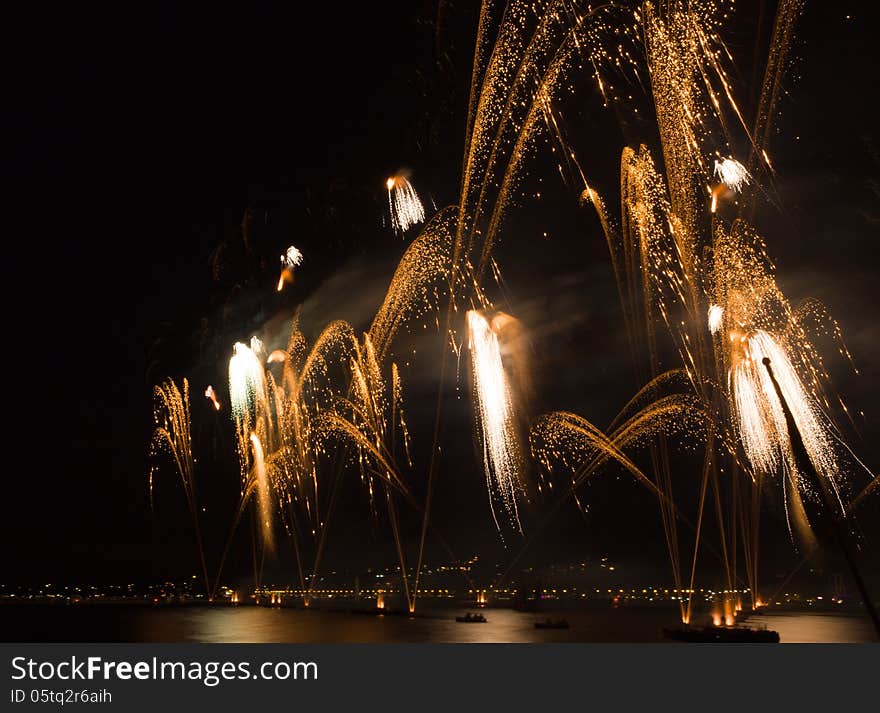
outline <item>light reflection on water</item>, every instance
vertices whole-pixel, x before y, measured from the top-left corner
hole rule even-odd
[[[776,613],[749,617],[748,623],[753,626],[764,626],[778,632],[782,643],[852,643],[873,642],[877,640],[870,621],[865,617],[841,614],[812,612],[808,613]]]
[[[375,616],[313,610],[305,611],[282,609],[249,608],[217,610],[203,609],[186,614],[187,640],[209,642],[376,642],[499,643],[661,640],[662,624],[668,622],[668,612],[644,611],[628,611],[622,617],[618,611],[564,612],[571,626],[569,630],[539,630],[534,627],[534,622],[548,616],[517,612],[509,609],[485,609],[486,623],[461,623],[455,621],[455,616],[466,613],[466,609],[449,609],[414,618],[393,615]]]
[[[454,618],[468,610],[448,608],[433,610],[415,618],[391,615],[378,616],[343,612],[255,607],[161,607],[112,605],[104,606],[48,607],[0,606],[0,638],[11,641],[109,641],[243,643],[294,642],[312,643],[375,642],[499,643],[558,642],[663,642],[662,627],[677,624],[677,610],[637,608],[567,610],[563,612],[524,613],[506,609],[484,609],[487,623],[458,623]],[[749,625],[764,625],[779,632],[783,643],[809,642],[826,643],[875,641],[873,630],[867,618],[835,613],[794,613],[789,612],[749,617]],[[571,624],[568,630],[537,630],[533,623],[548,618],[565,618]]]

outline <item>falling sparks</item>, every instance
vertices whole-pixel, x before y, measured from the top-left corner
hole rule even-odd
[[[152,499],[155,472],[158,468],[157,461],[159,454],[163,452],[171,456],[181,480],[189,508],[194,528],[206,591],[208,593],[210,589],[198,516],[198,504],[194,474],[195,460],[192,451],[191,418],[190,413],[188,380],[184,379],[182,392],[172,379],[168,379],[160,386],[154,388],[154,408],[153,415],[155,427],[151,440],[150,455],[152,460],[149,479],[150,495]]]
[[[155,428],[151,444],[151,454],[155,455],[164,450],[171,454],[187,494],[188,498],[194,497],[193,474],[194,468],[191,441],[191,420],[189,406],[189,389],[187,380],[183,379],[183,391],[179,389],[173,380],[167,379],[163,384],[154,388],[154,409],[153,413]],[[150,470],[150,489],[152,494],[154,469]]]
[[[410,612],[414,611],[415,601],[410,592],[403,547],[398,528],[395,494],[412,504],[413,499],[402,473],[400,463],[401,455],[410,466],[409,437],[403,410],[401,380],[396,364],[392,363],[390,383],[383,375],[382,365],[368,333],[361,345],[356,347],[350,360],[351,378],[349,397],[337,399],[337,409],[323,414],[319,419],[320,431],[325,436],[332,434],[348,440],[354,447],[361,477],[369,492],[371,504],[375,505],[377,490],[381,485],[398,553],[406,600]]]
[[[644,445],[659,434],[672,435],[676,433],[699,434],[705,432],[706,419],[701,406],[693,396],[686,394],[674,394],[657,399],[634,413],[622,412],[615,421],[616,425],[606,433],[580,416],[566,412],[555,412],[538,417],[529,434],[532,455],[548,475],[558,469],[571,473],[569,493],[573,495],[576,489],[610,461],[616,461],[651,492],[661,498],[665,497],[660,489],[626,454],[628,450]]]
[[[256,492],[260,524],[264,544],[271,549],[275,546],[272,526],[272,504],[269,480],[268,478],[263,447],[259,439],[255,433],[250,433],[250,441],[253,451],[253,481]]]
[[[399,262],[382,303],[377,311],[369,330],[370,338],[379,358],[383,358],[399,328],[408,322],[413,322],[438,306],[439,294],[444,278],[448,279],[456,212],[451,208],[444,208],[436,214],[407,249]]]
[[[404,175],[395,175],[387,179],[386,184],[392,227],[395,233],[402,234],[411,227],[425,221],[425,212],[421,201],[413,186]]]
[[[807,328],[835,339],[842,356],[849,358],[836,323],[825,315],[810,316],[811,310],[793,309],[776,284],[763,241],[746,221],[714,218],[706,231],[705,189],[714,215],[725,194],[738,194],[755,181],[750,171],[760,154],[769,168],[765,150],[775,97],[785,63],[776,60],[765,76],[759,122],[752,133],[735,101],[728,66],[733,59],[721,36],[734,4],[727,0],[675,0],[643,4],[640,19],[665,171],[662,175],[646,146],[624,149],[621,160],[621,212],[618,226],[591,188],[581,200],[593,203],[608,242],[630,340],[635,353],[647,355],[642,366],[653,383],[661,377],[659,339],[664,326],[702,410],[713,421],[706,438],[702,488],[706,488],[711,473],[728,468],[743,476],[744,509],[753,515],[742,519],[744,558],[754,606],[758,595],[758,518],[764,475],[781,484],[789,523],[808,539],[812,536],[800,495],[811,496],[809,481],[790,457],[791,446],[778,399],[766,393],[768,374],[761,361],[775,344],[778,350],[771,362],[780,361],[780,379],[800,415],[795,419],[820,480],[836,489],[842,477],[845,446],[833,425],[827,372]],[[784,56],[792,40],[790,29],[801,0],[779,4],[770,54]],[[673,503],[670,472],[661,442],[651,454],[655,459],[654,483],[663,503]],[[664,529],[676,583],[680,579],[677,522],[674,508],[662,504]],[[748,169],[735,159],[725,157],[734,145],[752,145]],[[737,558],[724,554],[728,584],[733,585]],[[685,622],[690,616],[690,605],[681,611]]]
[[[744,186],[750,184],[751,180],[751,176],[745,167],[737,160],[730,158],[725,158],[720,161],[716,160],[714,166],[714,171],[715,175],[728,189],[737,193],[741,192]]]
[[[708,327],[711,334],[716,334],[721,330],[723,322],[723,315],[724,311],[722,306],[712,304],[708,311]]]
[[[233,348],[233,354],[229,362],[229,388],[230,404],[233,416],[240,430],[249,431],[252,420],[251,412],[256,404],[265,400],[265,381],[263,367],[254,347],[259,343],[254,341],[250,347],[238,341]]]
[[[839,468],[831,435],[824,417],[798,375],[784,348],[767,331],[757,330],[748,336],[732,333],[731,340],[739,350],[731,370],[730,379],[741,442],[750,462],[759,471],[772,474],[784,471],[794,478],[800,469],[796,461],[784,412],[764,360],[769,361],[783,397],[791,413],[810,460],[818,475],[826,480],[836,490],[836,481]]]
[[[769,474],[778,474],[780,467],[796,473],[791,454],[790,439],[782,410],[762,360],[768,358],[792,413],[814,469],[836,489],[840,467],[829,420],[825,415],[832,406],[822,386],[828,379],[822,360],[808,336],[805,326],[809,318],[817,322],[824,311],[814,299],[798,311],[793,310],[777,285],[763,243],[750,227],[740,221],[729,229],[718,227],[715,242],[714,292],[724,305],[732,327],[729,340],[719,340],[719,347],[724,349],[724,361],[729,364],[730,398],[744,450],[755,468]],[[847,356],[836,322],[825,315],[826,332],[838,340],[841,355]]]
[[[211,401],[216,411],[220,411],[221,407],[220,403],[212,386],[213,385],[208,385],[204,394],[205,397]]]
[[[573,413],[555,412],[537,418],[529,432],[530,451],[540,468],[538,492],[551,491],[554,465],[571,475],[556,492],[581,504],[576,489],[607,463],[614,461],[658,497],[676,586],[682,590],[678,522],[684,520],[675,499],[665,437],[687,435],[706,444],[703,490],[715,472],[742,479],[742,499],[756,523],[733,510],[728,519],[739,524],[753,603],[757,606],[757,517],[760,489],[746,492],[761,474],[783,481],[791,520],[806,518],[799,497],[810,490],[795,458],[788,423],[764,361],[768,359],[814,469],[838,493],[841,465],[824,385],[828,377],[804,325],[819,321],[816,310],[792,309],[776,285],[762,242],[745,221],[705,216],[707,188],[713,215],[727,193],[739,194],[752,184],[759,154],[770,167],[765,150],[776,92],[791,40],[789,29],[803,0],[781,1],[754,137],[742,119],[725,64],[732,58],[721,38],[733,0],[699,0],[640,3],[637,12],[612,4],[511,0],[495,23],[490,16],[496,3],[482,4],[458,203],[437,213],[407,249],[362,343],[345,322],[330,323],[309,351],[295,321],[287,347],[268,352],[257,339],[235,344],[229,364],[229,392],[242,475],[241,508],[254,503],[265,544],[271,546],[276,525],[293,537],[298,558],[297,532],[321,533],[327,513],[319,511],[319,473],[322,456],[336,455],[330,435],[347,439],[350,464],[357,466],[374,510],[384,499],[397,546],[404,587],[409,585],[395,510],[398,500],[422,512],[427,529],[430,499],[418,504],[403,470],[411,465],[401,372],[389,358],[397,332],[410,325],[434,326],[459,359],[466,340],[471,359],[474,410],[492,517],[499,530],[508,523],[521,532],[519,499],[524,497],[525,449],[520,439],[525,367],[510,350],[517,320],[474,308],[491,309],[483,279],[489,268],[503,289],[492,253],[509,209],[522,197],[541,198],[522,184],[526,160],[542,137],[550,139],[562,178],[584,179],[580,200],[596,209],[610,249],[628,333],[647,383],[605,431]],[[662,152],[656,163],[645,146],[624,149],[621,159],[621,209],[618,225],[584,175],[564,137],[561,102],[580,70],[591,72],[606,104],[623,96],[605,70],[632,78],[653,95]],[[194,503],[188,398],[185,381],[182,396],[171,381],[156,389],[154,448],[170,452]],[[425,208],[407,175],[386,179],[391,225],[397,235],[425,221]],[[282,255],[278,291],[291,283],[304,255],[293,245]],[[680,368],[660,373],[668,350],[660,342],[664,326],[681,361]],[[627,450],[651,444],[653,468],[642,471]],[[754,147],[746,165],[724,155],[746,144]],[[737,555],[724,552],[729,581],[735,578]],[[440,294],[448,294],[447,329],[441,329]],[[841,340],[837,324],[826,319],[823,332]],[[457,332],[461,311],[467,307],[465,340]],[[642,74],[633,56],[644,50],[647,74]],[[688,393],[659,394],[674,381]],[[209,385],[204,394],[219,412],[217,394]]]
[[[498,523],[494,501],[498,500],[505,508],[511,523],[521,532],[517,500],[523,489],[520,479],[522,459],[513,399],[510,386],[502,359],[501,349],[497,335],[483,314],[475,310],[469,310],[466,315],[471,356],[473,384],[477,425],[483,450],[483,460],[489,492],[490,507],[497,527]]]

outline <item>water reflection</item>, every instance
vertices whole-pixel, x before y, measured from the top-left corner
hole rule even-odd
[[[454,619],[468,610],[450,607],[426,612],[417,617],[311,610],[253,607],[144,607],[123,605],[67,607],[35,606],[0,606],[0,630],[5,641],[107,641],[241,643],[295,642],[306,643],[384,642],[491,643],[570,642],[663,642],[662,627],[676,624],[676,609],[606,608],[532,614],[505,609],[485,609],[486,623],[458,623]],[[779,632],[783,643],[816,642],[826,643],[874,641],[873,629],[867,619],[857,616],[811,613],[776,613],[749,618],[749,625],[764,625]],[[564,616],[570,624],[570,629],[535,629],[535,621]]]
[[[865,617],[841,614],[809,613],[775,613],[749,617],[749,624],[763,626],[779,632],[781,641],[785,643],[852,643],[875,642],[876,638],[870,620]]]

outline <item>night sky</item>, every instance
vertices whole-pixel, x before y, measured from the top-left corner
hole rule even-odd
[[[287,321],[301,303],[305,334],[313,338],[328,320],[340,317],[365,330],[412,235],[401,241],[387,226],[384,179],[404,167],[427,204],[446,206],[457,200],[477,2],[412,3],[222,3],[205,10],[167,3],[6,10],[4,41],[6,214],[7,462],[2,510],[6,534],[0,582],[126,582],[185,576],[195,572],[195,553],[182,490],[170,467],[159,480],[152,510],[147,487],[152,385],[166,376],[191,378],[193,424],[209,560],[216,560],[231,522],[238,485],[228,414],[216,415],[201,394],[210,382],[225,398],[225,370],[232,343],[259,333],[268,344],[285,344]],[[873,469],[879,461],[880,332],[876,323],[880,156],[875,20],[860,2],[813,3],[808,0],[771,150],[778,175],[773,190],[783,208],[765,203],[754,220],[777,262],[779,283],[792,301],[818,296],[838,319],[861,375],[856,377],[822,344],[835,385],[855,410],[865,409],[859,435],[849,434],[854,450]],[[593,213],[578,206],[577,190],[562,182],[541,141],[524,184],[548,197],[510,210],[496,255],[508,286],[497,305],[522,319],[530,333],[536,398],[533,415],[565,408],[605,425],[637,388],[606,247]],[[587,490],[592,506],[586,518],[570,507],[543,533],[527,561],[540,564],[574,557],[612,555],[648,572],[667,567],[657,504],[626,476],[610,470]],[[461,556],[502,562],[518,549],[518,536],[499,537],[491,523],[467,403],[452,394],[446,412],[435,521]],[[585,79],[583,89],[565,108],[568,135],[589,180],[611,199],[615,194],[620,151],[626,143],[658,144],[653,120],[620,122]],[[352,472],[328,546],[327,565],[360,568],[395,561],[387,523],[370,521],[366,496]],[[414,360],[403,372],[416,448],[415,491],[423,493],[436,391],[435,365]],[[728,39],[738,66],[737,90],[750,108],[755,42],[768,33],[773,1],[758,28],[759,0],[741,2]],[[767,568],[785,570],[795,559],[779,510],[767,514]],[[307,257],[293,287],[276,294],[277,256],[293,242]],[[874,501],[859,515],[876,569],[879,507]],[[230,565],[230,577],[248,574],[250,545],[242,535]],[[283,550],[269,570],[292,582],[292,562]],[[643,89],[633,86],[633,106],[651,107]],[[546,503],[537,500],[525,515],[535,525]],[[426,337],[404,336],[399,354]],[[249,246],[239,226],[250,209]],[[419,529],[415,519],[406,523],[410,546]]]

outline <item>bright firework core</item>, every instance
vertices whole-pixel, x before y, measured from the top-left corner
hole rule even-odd
[[[522,489],[519,474],[522,460],[512,396],[509,382],[503,364],[498,336],[482,313],[471,309],[467,314],[467,322],[472,365],[472,375],[478,431],[483,451],[483,459],[489,493],[490,506],[497,527],[498,523],[494,501],[498,500],[504,505],[511,523],[521,532],[516,498]]]
[[[751,184],[751,176],[745,167],[737,160],[730,158],[726,158],[720,161],[715,161],[714,169],[716,177],[729,189],[735,192],[739,193],[745,185]]]
[[[286,268],[292,268],[301,265],[303,260],[303,254],[299,249],[292,245],[291,245],[281,257],[282,266]]]
[[[229,362],[229,378],[230,400],[233,416],[237,423],[244,424],[249,423],[250,410],[254,400],[264,392],[264,373],[261,361],[255,352],[262,350],[259,340],[253,339],[250,347],[240,342],[236,343],[233,348],[233,354]]]
[[[722,307],[718,305],[711,305],[708,311],[708,326],[711,333],[714,334],[718,333],[722,326],[723,320],[723,313],[724,311]]]

